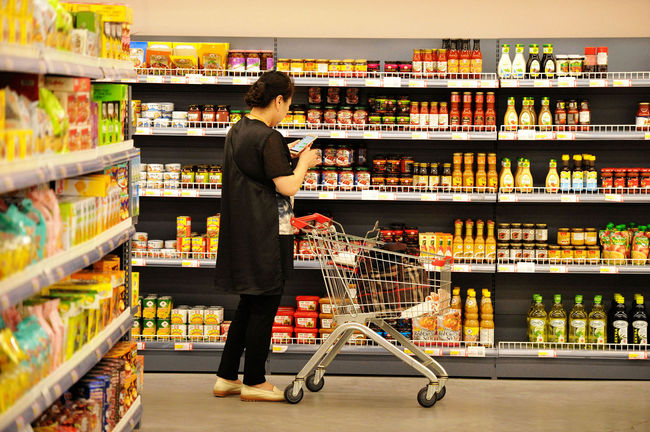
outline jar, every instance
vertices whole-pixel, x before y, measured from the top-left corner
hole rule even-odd
[[[302,59],[291,59],[291,73],[301,75],[304,70],[304,60]]]
[[[321,89],[320,87],[310,87],[308,91],[308,103],[311,104],[321,104],[322,102]]]
[[[386,113],[393,114],[397,114],[397,103],[398,103],[397,99],[385,99],[385,105]],[[410,105],[409,107],[409,115],[410,113]]]
[[[400,185],[403,189],[402,188],[403,192],[405,189],[403,188],[408,188],[413,186],[413,175],[411,174],[402,174],[400,177]]]
[[[543,263],[545,263],[548,258],[548,245],[545,243],[537,243],[535,247],[535,258],[538,262]]]
[[[341,74],[339,76],[347,78],[351,78],[353,76],[354,66],[354,59],[344,59],[341,64],[341,66],[340,70]]]
[[[347,191],[351,191],[354,187],[354,173],[350,167],[345,168],[341,168],[339,172],[339,186],[341,190]]]
[[[337,105],[341,102],[340,95],[340,88],[333,87],[329,87],[327,91],[327,104],[330,105]]]
[[[570,66],[569,57],[566,55],[560,55],[556,56],[556,67],[557,75],[563,77],[565,77],[569,75]]]
[[[521,223],[513,223],[511,224],[510,225],[510,237],[511,241],[515,242],[520,241],[522,240],[523,232]]]
[[[332,125],[337,123],[337,112],[335,107],[333,106],[329,106],[329,105],[325,107],[323,114],[324,124]]]
[[[586,263],[587,255],[587,248],[584,246],[575,246],[574,249],[573,256],[575,265],[576,264],[584,264]]]
[[[304,62],[304,66],[303,70],[304,70],[306,76],[314,76],[314,72],[318,71],[317,70],[317,66],[316,61],[315,59],[305,59]]]
[[[277,60],[277,69],[278,71],[287,73],[291,71],[291,59],[282,58]]]
[[[313,249],[307,236],[302,235],[298,237],[298,253],[306,259],[314,259],[313,253]]]
[[[639,193],[639,188],[640,182],[639,184],[640,167],[635,169],[627,169],[627,189],[628,187],[627,193],[635,194]]]
[[[201,118],[204,127],[213,127],[216,120],[216,113],[214,109],[214,105],[205,105],[202,114],[202,118]]]
[[[390,155],[387,157],[386,164],[386,173],[391,174],[399,174],[400,172],[400,159],[398,155]]]
[[[335,59],[329,61],[328,70],[328,75],[331,77],[338,77],[342,65],[342,61],[337,59]]]
[[[368,124],[370,125],[369,129],[378,129],[380,126],[382,122],[382,117],[381,115],[377,113],[373,113],[368,116]]]
[[[568,228],[558,228],[557,239],[557,241],[558,245],[563,246],[569,246],[571,243],[571,236],[570,229]]]
[[[577,55],[573,55],[569,57],[569,75],[574,77],[578,77],[581,76],[582,72],[582,68],[583,60],[582,56]]]
[[[317,168],[312,168],[307,171],[304,179],[303,188],[306,190],[317,190],[320,183],[321,171]]]
[[[293,112],[293,124],[296,125],[304,127],[306,125],[307,119],[306,112],[303,110],[298,110]]]
[[[506,261],[510,259],[510,247],[509,243],[497,243],[497,259],[502,261]]]
[[[342,106],[339,110],[337,114],[337,120],[339,125],[341,125],[342,129],[349,129],[352,124],[353,112],[349,106]]]
[[[563,246],[561,249],[561,262],[564,264],[572,264],[573,262],[574,255],[574,251],[572,246]]]
[[[523,252],[522,243],[511,243],[510,246],[510,260],[513,261],[521,261]]]
[[[351,167],[353,162],[353,153],[351,147],[347,145],[343,144],[337,147],[336,154],[336,167],[342,168]]]
[[[535,241],[536,236],[535,233],[535,224],[523,224],[522,235],[522,239],[524,242],[528,242]]]
[[[325,148],[323,152],[323,165],[327,167],[332,167],[336,166],[337,160],[337,151],[336,147],[332,144],[328,144]]]
[[[246,63],[245,54],[240,51],[231,51],[228,55],[227,68],[228,70],[239,71],[245,71]]]
[[[400,184],[400,179],[398,175],[393,174],[389,174],[386,178],[385,183],[386,186],[388,191],[397,191],[398,188]]]
[[[311,105],[308,110],[307,113],[307,121],[309,125],[318,125],[322,123],[323,114],[323,110],[317,105]]]
[[[380,60],[367,60],[367,65],[366,63],[367,71],[370,73],[376,73],[380,72]]]
[[[561,251],[560,246],[556,245],[549,245],[548,248],[548,258],[550,263],[553,264],[559,263],[561,259]]]
[[[511,239],[510,223],[500,223],[498,224],[497,235],[498,241],[503,242],[509,242]]]
[[[323,150],[321,145],[319,144],[315,144],[311,147],[317,151],[317,156],[318,166],[322,166],[323,164]]]
[[[611,193],[613,188],[614,180],[614,174],[612,168],[602,168],[601,171],[601,183],[603,190],[604,188],[604,193]]]
[[[522,260],[527,261],[531,261],[535,259],[535,244],[533,243],[524,243],[523,245],[522,256]]]
[[[584,244],[587,246],[593,246],[597,245],[598,239],[598,232],[596,228],[585,228],[585,239]]]
[[[229,110],[227,105],[218,105],[215,117],[217,123],[228,123],[229,119]]]
[[[317,59],[316,62],[317,77],[323,77],[327,76],[329,68],[329,63],[331,62],[327,59]]]
[[[645,168],[641,169],[641,176],[640,183],[641,193],[647,194],[650,190],[650,168]]]
[[[380,154],[379,154],[374,157],[373,162],[373,174],[382,174],[386,173],[387,164],[387,160],[385,156]]]
[[[596,47],[585,47],[585,52],[583,68],[583,72],[590,73],[596,72],[597,67],[596,66],[597,62],[596,53]]]
[[[271,70],[274,68],[274,59],[273,52],[262,52],[261,63],[261,69],[262,71]]]
[[[399,71],[399,62],[386,60],[384,63],[384,72],[392,74],[397,74]]]
[[[597,71],[600,72],[607,72],[608,70],[608,47],[598,47],[597,50]]]
[[[209,183],[212,184],[216,184],[218,189],[220,189],[222,184],[222,182],[223,170],[221,165],[213,165],[210,167],[209,176]]]
[[[626,182],[627,170],[623,168],[621,169],[615,169],[614,172],[614,189],[623,189],[626,187],[627,181]]]
[[[250,52],[246,54],[246,71],[253,72],[261,72],[261,58],[260,53],[256,52]]]
[[[367,107],[359,106],[355,108],[353,116],[353,124],[359,129],[363,129],[368,122],[368,114]]]
[[[201,119],[202,114],[200,109],[198,105],[190,105],[188,111],[187,115],[188,123],[190,127],[199,127]]]
[[[382,116],[382,124],[387,125],[395,125],[396,121],[396,117],[391,115],[387,115],[389,116]]]
[[[401,130],[409,130],[410,128],[410,116],[408,115],[400,115],[396,116],[396,121],[398,128],[396,129]]]
[[[354,183],[357,188],[362,190],[369,189],[371,182],[371,176],[369,171],[367,167],[357,167],[355,171],[355,178]]]
[[[401,114],[408,115],[410,114],[411,106],[411,102],[409,98],[407,97],[401,97],[397,102],[397,114]]]
[[[535,227],[535,240],[538,242],[546,242],[548,239],[548,233],[547,224],[536,224]]]
[[[242,111],[240,110],[231,110],[229,116],[229,121],[232,123],[236,123],[240,121],[242,116]]]
[[[600,247],[596,246],[591,246],[587,247],[587,262],[590,264],[598,264],[600,261]]]
[[[358,59],[354,61],[354,76],[358,78],[365,78],[367,75],[368,68],[367,67],[367,60],[365,59]]]
[[[408,75],[407,76],[411,74],[413,70],[411,62],[407,62],[405,61],[403,62],[399,62],[398,65],[400,74],[404,75]]]
[[[361,142],[357,147],[355,152],[354,152],[356,157],[355,164],[358,166],[366,166],[367,164],[367,148],[365,143]]]
[[[584,246],[585,242],[585,233],[583,228],[572,228],[571,231],[571,237],[570,244],[573,246]]]
[[[372,186],[384,186],[385,184],[385,179],[384,174],[377,174],[373,173],[371,178],[371,182]]]
[[[638,109],[636,115],[636,129],[646,131],[650,130],[650,102],[640,102],[638,105]]]
[[[381,229],[380,227],[380,237],[381,241],[386,242],[393,242],[394,238],[392,230],[386,227],[382,227]]]
[[[404,239],[403,237],[404,242],[408,245],[413,245],[417,246],[419,243],[419,231],[417,227],[405,227],[404,232]]]
[[[413,172],[414,158],[410,156],[402,156],[400,160],[400,173],[403,174],[412,174]]]
[[[359,102],[358,88],[346,88],[346,94],[345,98],[346,100],[346,104],[351,105],[357,105]]]
[[[335,167],[325,167],[322,172],[322,178],[323,188],[330,191],[334,190],[338,187],[339,179],[339,173]]]

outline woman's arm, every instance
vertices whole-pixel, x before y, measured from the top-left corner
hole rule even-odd
[[[312,149],[310,145],[300,153],[297,165],[292,175],[273,178],[277,191],[283,195],[291,197],[295,195],[300,189],[303,183],[305,175],[309,169],[318,165],[318,150]]]

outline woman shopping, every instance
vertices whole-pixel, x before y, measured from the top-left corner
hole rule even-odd
[[[292,100],[294,89],[291,79],[284,73],[272,71],[263,74],[251,87],[244,99],[252,111],[231,128],[225,142],[221,218],[215,285],[220,293],[239,294],[240,301],[230,327],[213,391],[217,397],[240,394],[243,401],[284,401],[283,392],[265,380],[265,364],[269,349],[273,322],[281,299],[285,282],[293,268],[293,229],[290,222],[293,215],[292,198],[300,189],[307,170],[317,165],[318,152],[308,146],[296,156],[298,164],[292,165],[292,153],[279,132],[273,129],[286,115]],[[239,360],[245,351],[244,382],[238,379]]]

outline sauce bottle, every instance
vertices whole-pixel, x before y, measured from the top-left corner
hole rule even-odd
[[[638,293],[635,297],[636,304],[634,309],[631,314],[631,321],[629,342],[635,344],[648,344],[648,320],[644,303],[644,297]]]
[[[473,230],[474,222],[469,219],[465,221],[465,236],[463,240],[463,256],[466,260],[470,260],[473,258],[474,248]]]
[[[607,326],[607,315],[602,304],[602,296],[597,294],[594,298],[594,304],[588,318],[588,342],[596,344],[607,344],[607,334],[606,330]]]
[[[418,184],[418,187],[422,190],[427,188],[429,180],[428,180],[430,168],[430,164],[426,163],[421,163],[420,168],[420,172]]]
[[[455,260],[462,260],[464,253],[464,244],[462,236],[463,220],[458,219],[454,222],[455,228],[455,233],[453,238],[452,249],[452,255]]]
[[[595,168],[595,161],[596,157],[593,155],[587,155],[588,157],[586,177],[586,191],[596,191],[598,187],[598,174]]]
[[[421,77],[421,74],[423,70],[423,65],[422,50],[418,49],[414,49],[413,52],[412,68],[413,72],[415,75],[415,77]]]
[[[574,166],[572,176],[572,187],[573,191],[578,192],[582,191],[584,188],[584,177],[582,167],[582,155],[574,155],[573,158]]]
[[[462,49],[460,53],[459,60],[459,72],[464,80],[470,78],[471,66],[471,61],[470,40],[466,39],[462,41]]]
[[[456,40],[451,40],[450,48],[448,53],[447,66],[447,72],[449,77],[454,79],[458,78],[459,68],[459,55],[458,48]]]
[[[458,92],[452,92],[451,97],[451,108],[449,112],[449,120],[450,130],[457,131],[461,121],[460,114],[459,106],[460,100],[460,96]]]
[[[483,92],[477,92],[475,98],[475,109],[473,122],[476,131],[482,131],[486,129],[481,126],[485,125],[485,114],[483,109],[484,97]]]
[[[441,185],[445,191],[449,191],[451,187],[452,183],[452,173],[451,164],[449,163],[444,163],[443,166],[443,170],[441,178]]]
[[[416,162],[414,164],[413,179],[413,183],[412,183],[414,187],[418,187],[419,186],[420,176],[420,163]]]
[[[485,125],[489,127],[484,129],[489,130],[496,127],[496,112],[494,108],[495,102],[495,96],[494,92],[488,92],[486,97],[487,107],[485,114]]]
[[[496,249],[495,224],[493,220],[487,220],[487,236],[485,242],[485,254],[487,262],[493,262],[496,257]]]
[[[538,119],[538,123],[541,131],[548,131],[552,130],[553,119],[553,115],[551,113],[549,106],[550,102],[548,97],[543,97],[541,103],[541,107]]]
[[[529,111],[532,117],[532,123],[530,129],[535,129],[535,125],[537,124],[538,118],[537,114],[535,110],[535,102],[534,97],[529,97],[528,102]]]
[[[514,59],[512,63],[512,77],[520,79],[524,78],[526,70],[526,62],[523,55],[524,50],[524,46],[521,44],[516,44],[516,53]]]
[[[506,193],[512,193],[514,185],[514,178],[511,171],[511,162],[509,158],[504,158],[502,161],[502,168],[499,179],[500,187],[500,191]]]
[[[472,76],[474,79],[478,79],[482,73],[482,54],[480,48],[480,40],[474,38],[473,45],[473,49],[471,55],[471,65],[470,67]]]
[[[447,45],[445,44],[442,49],[438,49],[437,69],[438,72],[435,77],[444,78],[447,76],[447,64],[448,60],[447,55]]]
[[[505,113],[504,119],[504,123],[507,131],[517,131],[518,119],[517,113],[515,109],[515,97],[509,97],[507,103],[507,109]]]
[[[482,193],[486,191],[487,185],[486,159],[486,153],[477,153],[477,168],[475,180],[476,192]]]
[[[523,160],[525,159],[521,157],[517,159],[517,169],[514,175],[514,184],[516,188],[520,188],[520,179],[522,172]]]
[[[579,117],[580,131],[589,131],[590,129],[589,124],[590,126],[590,113],[589,102],[583,99],[580,106]]]
[[[467,342],[478,342],[480,337],[479,333],[480,329],[479,317],[475,291],[474,289],[467,289],[467,296],[465,304],[465,319],[463,329],[463,339]]]
[[[530,110],[530,103],[528,97],[524,97],[522,103],[522,109],[519,115],[518,123],[519,125],[519,129],[530,129],[533,124],[533,117]]]
[[[440,185],[439,167],[439,163],[431,163],[428,179],[428,189],[431,191],[436,191]]]
[[[411,102],[410,107],[410,124],[412,129],[419,127],[419,103],[414,101],[415,102]]]
[[[487,183],[488,189],[487,187],[488,192],[493,193],[497,191],[499,180],[499,175],[497,171],[496,153],[489,153],[487,158],[488,162]]]
[[[554,115],[554,122],[557,127],[557,131],[564,131],[567,123],[567,113],[565,107],[565,102],[561,100],[556,102],[556,107]]]
[[[628,324],[628,316],[625,309],[625,303],[624,298],[619,294],[615,294],[615,306],[611,314],[611,324],[608,338],[611,343],[624,345],[628,344],[629,325]]]
[[[494,347],[494,315],[490,291],[485,288],[482,292],[481,304],[480,309],[481,314],[480,329],[480,335],[479,339],[482,346],[489,347]]]
[[[485,255],[485,250],[484,227],[484,222],[481,220],[477,220],[476,225],[476,237],[474,241],[473,255],[477,262],[483,262]]]
[[[471,92],[463,92],[463,110],[461,116],[461,122],[464,131],[469,131],[472,124],[473,119],[471,105],[472,107],[472,96]]]
[[[439,316],[438,325],[440,329],[444,329],[449,336],[446,340],[455,341],[460,341],[462,336],[462,303],[460,295],[460,287],[454,287],[452,291],[452,297],[449,312]],[[451,320],[454,324],[453,328],[444,324],[445,322]]]
[[[570,158],[568,154],[562,154],[562,162],[563,166],[560,173],[560,191],[565,192],[570,191],[572,178],[571,171],[569,165],[569,160]]]
[[[577,126],[579,122],[579,114],[577,102],[576,100],[570,100],[567,112],[567,130],[572,131],[577,131]]]
[[[474,154],[472,153],[465,153],[464,158],[464,162],[463,183],[463,191],[472,193],[474,186],[474,174],[473,170]]]
[[[558,192],[559,187],[560,183],[560,179],[557,170],[557,161],[554,159],[550,159],[549,166],[549,170],[546,179],[545,184],[547,193],[554,193]]]
[[[526,66],[526,70],[530,77],[534,79],[540,77],[541,61],[539,55],[539,48],[538,44],[529,44],[529,55]]]
[[[429,129],[429,111],[428,102],[421,102],[420,110],[419,115],[419,125],[420,129],[425,130],[425,131]]]
[[[556,62],[555,57],[553,53],[553,44],[544,44],[543,49],[543,54],[541,67],[545,77],[552,80],[555,76],[556,68]]]
[[[463,175],[461,167],[463,155],[462,153],[453,153],[453,162],[452,183],[452,187],[453,191],[458,192],[462,192],[463,179]]]
[[[439,125],[438,102],[431,102],[430,104],[429,117],[429,129],[434,130],[438,130],[439,126]]]
[[[533,179],[532,174],[530,170],[530,161],[527,159],[522,159],[522,165],[521,172],[519,178],[519,183],[517,186],[521,192],[527,193],[531,193],[533,190]]]
[[[500,79],[504,79],[511,78],[512,70],[512,65],[509,54],[510,47],[509,44],[504,44],[502,47],[500,59],[498,65],[498,75]]]
[[[438,116],[438,121],[439,129],[442,130],[446,130],[448,129],[449,121],[449,116],[448,112],[447,103],[445,102],[440,102],[440,108]]]

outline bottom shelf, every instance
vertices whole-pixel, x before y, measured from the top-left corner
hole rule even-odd
[[[138,397],[133,404],[122,418],[118,423],[113,430],[113,432],[129,432],[135,430],[139,425],[142,417],[143,409],[142,402],[141,400],[142,396],[138,396]]]

